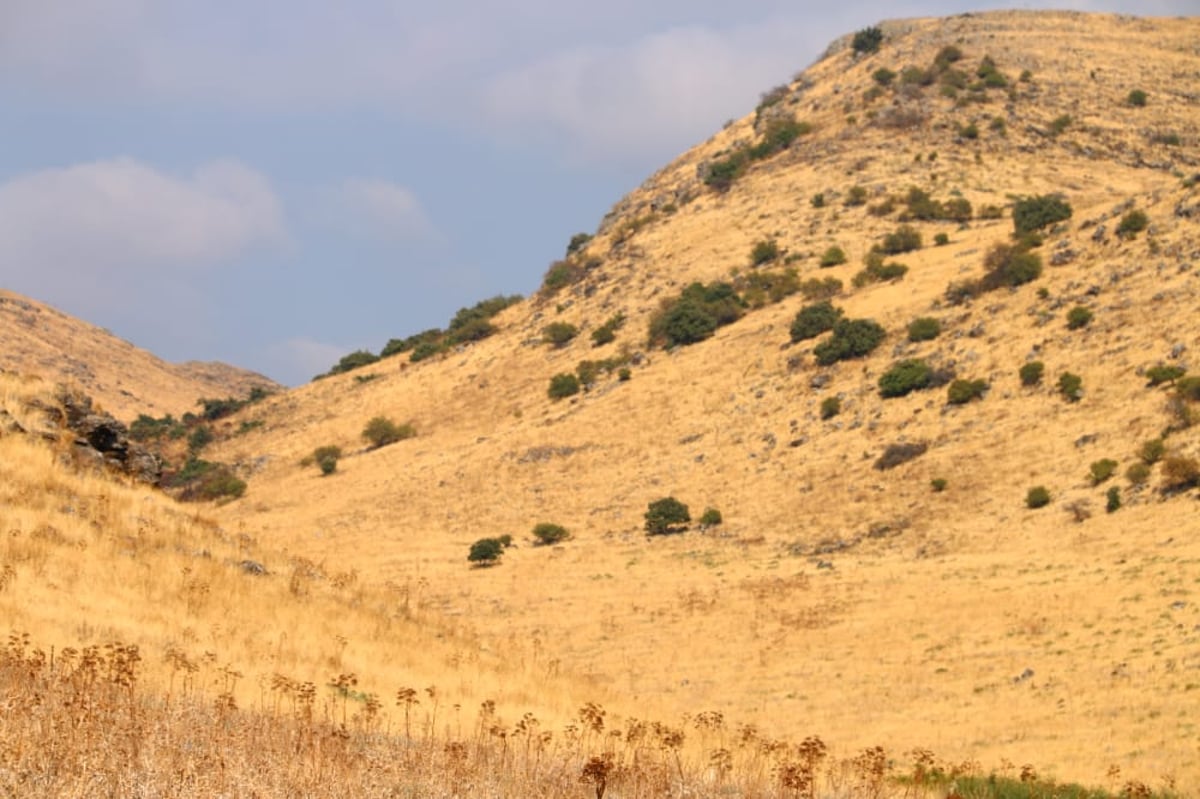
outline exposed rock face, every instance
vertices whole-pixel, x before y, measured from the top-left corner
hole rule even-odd
[[[163,465],[159,457],[128,438],[128,428],[109,414],[95,412],[91,397],[61,388],[56,399],[61,403],[60,420],[63,426],[75,434],[75,453],[78,458],[99,463],[128,475],[141,482],[156,485],[160,483]]]

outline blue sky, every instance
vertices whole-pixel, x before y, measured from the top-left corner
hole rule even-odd
[[[393,0],[43,0],[0,3],[0,285],[55,305],[171,360],[225,360],[293,385],[305,381],[353,349],[379,350],[388,339],[446,323],[457,308],[498,293],[530,293],[574,232],[592,231],[612,204],[668,160],[753,108],[759,94],[811,64],[831,39],[886,18],[940,15],[1005,6],[987,2],[788,2],[497,0],[446,0],[429,5]],[[1107,0],[1016,5],[1163,15],[1200,14],[1200,0]]]

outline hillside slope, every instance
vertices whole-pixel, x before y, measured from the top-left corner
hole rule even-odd
[[[665,167],[619,203],[568,265],[574,282],[502,311],[496,335],[412,364],[404,355],[266,399],[224,423],[247,432],[211,445],[204,455],[242,466],[250,484],[245,498],[211,509],[226,534],[316,565],[313,583],[334,590],[332,575],[351,574],[364,587],[417,586],[421,608],[471,644],[459,652],[511,666],[508,701],[538,697],[549,679],[572,678],[572,697],[605,696],[610,730],[637,718],[682,719],[690,739],[714,757],[733,741],[818,735],[842,755],[880,744],[891,754],[929,749],[946,762],[980,761],[986,769],[1029,763],[1040,772],[1094,784],[1128,779],[1200,793],[1195,719],[1200,718],[1200,490],[1174,482],[1165,464],[1200,458],[1198,408],[1169,381],[1149,387],[1145,368],[1170,364],[1195,376],[1200,345],[1200,99],[1195,92],[1200,20],[1006,12],[884,24],[879,52],[858,54],[847,37],[753,113]],[[790,266],[801,280],[839,278],[837,304],[847,317],[876,319],[887,336],[867,357],[819,366],[814,351],[829,335],[792,343],[788,328],[807,301],[799,292],[753,309],[701,342],[668,350],[647,343],[652,318],[688,284],[782,274]],[[1074,214],[1043,229],[1040,278],[952,302],[949,286],[980,277],[993,246],[1011,243],[1018,198],[1061,192]],[[902,279],[853,285],[870,249],[898,229],[913,187],[944,204],[966,198],[974,210],[966,221],[910,217],[926,246],[894,257],[909,267]],[[945,385],[885,400],[878,381],[896,361],[914,358],[989,386],[980,400],[952,406]],[[647,503],[671,494],[699,513],[719,507],[724,523],[671,536],[645,536]],[[555,402],[546,395],[551,377],[608,357],[627,364],[629,380],[603,373],[588,391]],[[764,142],[791,116],[797,138],[739,165],[726,187],[713,188],[713,167]],[[414,425],[416,437],[368,450],[359,433],[377,414]],[[496,568],[470,569],[465,556],[476,539],[504,534],[517,540]],[[533,547],[529,532],[540,521],[565,525],[572,538],[555,547]],[[323,477],[308,456],[324,444],[345,450],[334,474]],[[542,342],[544,326],[558,320],[582,331],[560,348]],[[938,319],[940,336],[912,343],[905,329],[918,316]],[[874,466],[891,444],[915,445],[912,459],[886,470]],[[615,341],[593,348],[589,334],[622,313]],[[1145,212],[1148,225],[1134,236],[1116,234],[1131,209]],[[1024,386],[1017,370],[1036,360],[1046,365],[1042,384]],[[1055,386],[1064,371],[1082,379],[1082,393],[1065,398]],[[771,240],[778,254],[753,267],[756,245]],[[1027,508],[1028,489],[1046,487],[1049,505]],[[1096,482],[1091,465],[1113,459],[1115,476]],[[820,260],[836,244],[849,261],[825,268]],[[356,626],[352,644],[392,636]],[[1067,323],[1076,305],[1092,312],[1088,324]],[[1164,457],[1143,456],[1146,443],[1162,438]],[[1145,480],[1124,476],[1149,459]],[[836,416],[821,412],[830,397],[841,402]]]
[[[200,398],[245,397],[256,387],[274,391],[282,387],[263,375],[216,362],[168,363],[103,329],[63,313],[45,304],[0,288],[0,368],[17,373],[42,375],[50,381],[68,382],[94,398],[104,409],[127,423],[142,413],[157,417],[167,414],[178,416],[195,409]]]

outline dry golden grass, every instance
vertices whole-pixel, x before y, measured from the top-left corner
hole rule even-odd
[[[549,728],[574,720],[585,701],[608,708],[608,728],[660,718],[689,730],[687,775],[724,747],[693,726],[702,713],[721,713],[728,731],[754,724],[761,737],[799,741],[816,734],[839,764],[878,744],[901,762],[926,747],[953,762],[1033,764],[1040,773],[1118,789],[1108,775],[1200,794],[1200,562],[1195,490],[1166,496],[1159,466],[1141,489],[1120,478],[1094,487],[1091,463],[1114,458],[1121,474],[1169,423],[1169,387],[1147,388],[1137,369],[1200,352],[1200,252],[1195,220],[1175,211],[1200,207],[1197,187],[1180,177],[1199,170],[1200,118],[1189,83],[1200,19],[1139,20],[1074,14],[984,14],[890,25],[895,37],[876,56],[856,61],[837,48],[793,83],[796,114],[815,126],[784,154],[756,165],[726,195],[706,190],[696,168],[739,141],[751,139],[751,116],[657,173],[620,206],[586,252],[604,260],[590,277],[552,300],[534,299],[504,311],[495,337],[404,369],[397,359],[368,367],[379,379],[332,377],[248,408],[225,425],[260,419],[264,425],[213,447],[212,457],[241,465],[250,485],[245,498],[210,510],[220,528],[191,527],[213,559],[187,558],[169,545],[97,560],[95,580],[114,562],[135,570],[109,587],[86,593],[115,639],[189,647],[190,657],[217,646],[220,664],[319,684],[352,670],[360,691],[450,685],[470,727],[473,708],[494,698],[509,720],[529,710]],[[748,267],[751,246],[774,236],[804,277],[836,275],[848,285],[868,247],[898,224],[841,203],[850,186],[861,185],[877,200],[913,187],[1007,207],[1015,196],[1062,190],[1076,211],[1041,253],[1074,252],[1035,283],[950,308],[940,300],[949,282],[979,275],[984,252],[1008,239],[1011,220],[918,224],[928,243],[940,231],[952,242],[899,257],[912,268],[902,282],[859,288],[837,299],[849,316],[871,316],[888,328],[886,344],[867,359],[817,369],[808,343],[789,345],[799,296],[749,314],[708,341],[671,352],[647,350],[630,381],[602,380],[590,393],[553,403],[545,395],[551,376],[584,360],[644,348],[646,324],[665,296]],[[944,44],[958,44],[968,65],[988,54],[1014,80],[1026,68],[1015,98],[959,108],[930,89],[920,128],[899,132],[870,125],[862,98],[879,66],[927,65]],[[947,408],[944,389],[882,400],[876,382],[895,358],[928,356],[992,387],[983,401]],[[720,507],[725,524],[700,532],[646,539],[641,522],[648,501],[673,494],[699,512]],[[367,419],[412,420],[418,437],[365,451],[359,435]],[[484,536],[511,534],[519,543],[492,569],[468,569],[469,544]],[[19,630],[75,618],[64,594],[40,617],[0,592]],[[29,511],[22,530],[45,522],[96,548],[96,533],[69,527],[57,500]],[[925,455],[888,472],[871,467],[894,441],[929,442]],[[584,332],[563,350],[531,343],[550,320],[570,321]],[[1112,236],[1127,201],[1146,211],[1152,228],[1130,242]],[[142,585],[174,575],[174,589],[137,594],[136,563],[153,551],[165,560]],[[780,762],[738,760],[748,785],[780,787]],[[315,447],[336,444],[348,453],[331,477],[300,463]],[[538,522],[559,522],[573,539],[555,548],[532,547],[528,532]],[[918,316],[935,316],[945,331],[936,340],[910,345],[903,326]],[[628,317],[616,343],[591,349],[587,334],[619,310]],[[277,576],[260,583],[231,567],[247,545]],[[1200,457],[1200,426],[1170,433],[1171,452]],[[1047,364],[1046,386],[1022,388],[1016,372],[1033,355]],[[1052,387],[1061,371],[1082,375],[1085,397],[1066,403]],[[653,204],[677,204],[619,242],[621,223],[645,217]],[[832,243],[846,248],[850,263],[820,270],[816,259]],[[1096,313],[1088,328],[1067,330],[1065,313],[1085,303]],[[1034,512],[1024,506],[1026,490],[1046,485],[1051,506]],[[175,613],[196,614],[191,640],[171,632]],[[1146,88],[1152,100],[1143,110],[1122,105],[1131,88]],[[1125,507],[1104,513],[1105,489],[1120,485]],[[820,400],[842,397],[842,413],[819,419]],[[1077,119],[1058,137],[1044,135],[1057,116]],[[977,120],[981,139],[959,141],[956,129]],[[1177,132],[1176,148],[1150,141],[1153,131]],[[1008,135],[987,128],[991,116],[1004,116]],[[396,662],[414,676],[399,680],[386,672]]]
[[[196,412],[199,398],[246,397],[254,386],[275,390],[280,386],[262,375],[216,362],[168,363],[101,328],[67,315],[45,304],[0,287],[0,338],[4,343],[0,368],[15,372],[41,375],[47,379],[71,384],[92,397],[106,411],[128,423],[141,412],[157,417],[170,413],[177,416],[189,411]]]

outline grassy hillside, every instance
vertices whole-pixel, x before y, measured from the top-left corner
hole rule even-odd
[[[0,368],[17,373],[38,374],[49,380],[68,382],[89,394],[108,412],[127,423],[141,413],[156,417],[171,414],[177,416],[197,410],[198,399],[244,398],[255,388],[278,390],[280,386],[264,376],[217,362],[168,363],[103,329],[70,316],[33,299],[0,288]]]
[[[611,754],[613,795],[806,795],[819,774],[819,795],[877,795],[879,774],[924,780],[912,792],[946,795],[946,783],[929,784],[931,760],[939,772],[1071,780],[1114,789],[1200,793],[1196,721],[1200,716],[1200,494],[1186,469],[1200,454],[1200,404],[1173,378],[1149,386],[1155,365],[1195,376],[1200,345],[1200,114],[1193,88],[1200,20],[1005,12],[885,24],[877,53],[849,36],[748,115],[658,172],[614,208],[589,240],[550,271],[547,289],[495,316],[498,333],[412,363],[407,353],[255,403],[226,424],[245,433],[210,444],[204,456],[237,465],[250,484],[244,498],[197,513],[107,487],[87,516],[71,512],[49,446],[0,438],[13,452],[11,529],[59,528],[68,545],[36,543],[65,559],[38,572],[35,558],[20,561],[0,607],[16,629],[45,631],[40,647],[135,640],[169,691],[179,676],[160,659],[175,646],[207,676],[194,684],[198,707],[211,708],[234,668],[238,706],[273,714],[272,674],[320,686],[328,725],[367,709],[366,693],[385,697],[380,723],[391,733],[412,724],[391,698],[402,687],[439,689],[422,700],[425,783],[414,794],[597,795]],[[1039,276],[964,296],[963,284],[983,279],[997,245],[1012,246],[1022,198],[1059,193],[1073,213],[1038,230]],[[820,364],[829,333],[792,342],[793,320],[828,277],[842,284],[831,300],[846,318],[875,320],[886,336],[867,356]],[[655,344],[668,303],[695,282],[729,282],[741,317],[689,347]],[[647,505],[670,495],[689,505],[693,522],[680,534],[646,536]],[[903,276],[855,281],[876,244],[892,250],[910,224],[923,246],[878,259],[908,266]],[[922,359],[939,385],[888,398],[895,363]],[[586,391],[555,401],[550,381],[588,361],[611,361]],[[361,434],[374,416],[412,425],[415,436],[371,448]],[[492,568],[471,568],[466,555],[476,540],[505,535],[515,542]],[[481,775],[548,774],[526,783],[446,783],[461,761]],[[364,774],[394,759],[407,734],[359,751]],[[546,759],[531,767],[533,746],[525,711],[553,734]],[[553,546],[534,546],[535,524],[562,524],[571,537]],[[978,399],[952,404],[949,377],[982,382]],[[920,317],[937,320],[938,336],[911,342],[907,327]],[[322,445],[343,451],[327,476],[311,456]],[[475,708],[491,698],[504,725],[480,723]],[[592,333],[620,314],[613,341],[593,346]],[[1025,386],[1020,369],[1042,362],[1042,382]],[[268,580],[242,571],[245,558],[266,564]],[[707,508],[720,509],[721,524],[695,523]],[[36,542],[28,532],[8,539],[10,549]],[[570,324],[580,335],[548,344]]]

